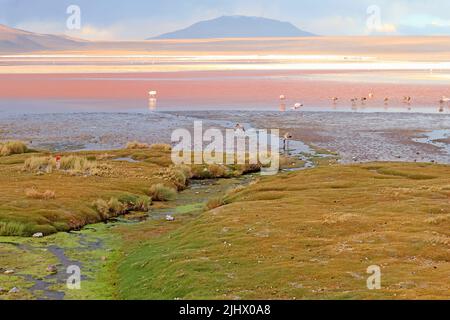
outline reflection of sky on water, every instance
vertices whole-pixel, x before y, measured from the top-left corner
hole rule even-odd
[[[446,151],[449,155],[450,153],[450,144],[448,144],[441,141],[445,140],[450,138],[450,129],[443,129],[439,130],[435,130],[423,133],[421,138],[416,138],[412,139],[417,142],[427,144],[431,144]]]
[[[450,78],[450,72],[447,70],[421,70],[411,71],[405,70],[407,71],[401,71],[393,72],[387,71],[379,73],[360,71],[362,72],[348,73],[332,73],[310,74],[290,76],[289,79],[294,80],[303,79],[336,82],[363,83],[373,83],[396,84],[400,83],[405,84],[419,84],[448,85]]]
[[[157,111],[194,111],[219,110],[242,111],[248,110],[263,111],[276,111],[289,113],[316,112],[348,112],[371,113],[420,113],[443,114],[450,114],[450,104],[439,105],[439,103],[433,106],[427,105],[410,105],[399,103],[385,105],[382,103],[361,104],[353,105],[349,102],[343,102],[339,104],[319,105],[307,105],[295,111],[291,110],[291,105],[288,103],[261,102],[257,103],[233,101],[208,102],[202,101],[187,101],[156,99],[5,99],[0,99],[0,115],[13,114],[23,114],[67,113],[90,112],[116,112],[137,113]]]

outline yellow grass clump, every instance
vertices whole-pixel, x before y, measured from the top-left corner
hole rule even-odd
[[[49,200],[57,198],[55,192],[51,190],[47,190],[43,192],[41,192],[37,190],[34,188],[28,188],[30,189],[26,189],[25,192],[27,198],[45,200]]]
[[[187,186],[189,182],[193,175],[191,170],[189,166],[183,165],[174,166],[167,168],[161,169],[158,174],[160,175],[162,179],[174,185],[178,191],[184,190]]]
[[[154,144],[150,146],[150,150],[151,149],[154,151],[166,152],[170,152],[172,149],[172,147],[170,145],[166,144]]]
[[[20,141],[8,141],[6,142],[0,142],[0,156],[6,156],[25,153],[29,150],[28,149],[25,143]]]
[[[28,227],[24,224],[12,221],[10,221],[4,222],[0,221],[0,235],[3,236],[11,236],[24,235],[26,232],[26,227]]]
[[[222,206],[225,205],[225,201],[224,201],[223,197],[217,197],[210,199],[206,204],[206,210],[212,210]]]
[[[70,155],[61,157],[59,166],[59,170],[72,174],[101,175],[110,171],[111,167],[105,164],[100,164],[96,161],[80,156]],[[34,156],[25,160],[23,167],[24,171],[35,172],[52,173],[53,171],[58,169],[57,162],[55,158],[50,156],[46,157],[38,157]]]
[[[98,199],[94,201],[93,205],[95,209],[99,212],[102,218],[103,219],[107,219],[118,216],[125,213],[125,205],[119,202],[117,198],[110,198],[110,200],[106,201],[102,199]]]
[[[226,167],[220,165],[214,164],[212,164],[208,166],[208,170],[213,177],[216,178],[223,177],[225,176],[227,171]]]
[[[149,149],[150,147],[150,145],[146,143],[142,143],[137,141],[130,141],[132,142],[128,142],[126,146],[126,149]]]
[[[107,201],[102,199],[98,199],[93,202],[93,206],[96,210],[100,214],[102,219],[107,219],[119,216],[128,213],[132,211],[143,212],[147,212],[150,208],[152,201],[150,197],[144,196],[125,196],[120,199],[113,197]]]
[[[53,172],[53,169],[56,168],[56,160],[52,157],[33,156],[25,160],[23,167],[24,172],[25,171],[34,172],[44,172],[49,173]]]
[[[154,202],[155,201],[168,201],[173,200],[177,197],[176,196],[177,193],[175,189],[168,187],[163,184],[157,184],[150,187],[148,194]]]

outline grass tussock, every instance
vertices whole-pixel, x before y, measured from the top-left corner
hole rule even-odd
[[[125,213],[125,206],[119,202],[117,198],[112,198],[108,201],[102,199],[98,199],[93,202],[93,206],[101,216],[102,219],[107,219],[119,216],[120,215]]]
[[[26,233],[26,225],[21,223],[15,222],[14,221],[2,222],[0,220],[0,236],[24,236]]]
[[[154,202],[155,201],[170,201],[175,199],[177,194],[176,190],[170,187],[168,187],[163,184],[157,184],[151,186],[148,192],[148,194]]]
[[[120,216],[134,211],[137,212],[148,212],[152,203],[152,201],[149,197],[145,196],[126,195],[119,198],[112,197],[107,201],[103,199],[98,199],[93,202],[93,206],[95,209],[101,216],[104,220]]]
[[[179,191],[183,190],[187,187],[189,183],[189,179],[191,179],[193,175],[190,167],[185,165],[177,165],[179,166],[174,166],[167,168],[161,169],[158,173],[161,178],[169,183],[174,185],[175,188]]]
[[[151,150],[153,151],[166,152],[170,152],[172,149],[172,147],[168,144],[152,144],[150,147]]]
[[[5,142],[0,142],[0,156],[7,156],[17,154],[22,154],[28,152],[29,150],[24,142],[20,141],[9,141]]]
[[[246,174],[260,172],[261,170],[261,164],[245,164],[231,165],[211,164],[208,165],[194,165],[191,167],[192,173],[192,178],[197,180],[210,179],[226,178],[239,177]]]
[[[133,211],[144,212],[150,211],[149,210],[152,203],[152,199],[146,196],[140,196],[136,201],[133,207]]]
[[[210,164],[212,165],[208,165],[207,169],[211,175],[212,176],[215,178],[224,177],[227,173],[227,168],[223,166],[215,164]]]
[[[192,171],[193,179],[197,179],[200,180],[204,179],[208,179],[227,178],[233,176],[232,174],[232,170],[223,165],[213,164],[209,165],[196,165],[192,166]]]
[[[150,145],[146,143],[142,143],[137,141],[131,141],[126,144],[126,149],[149,149],[150,147]]]
[[[226,204],[223,197],[217,197],[210,199],[206,204],[206,210],[212,210],[220,207]]]
[[[119,197],[118,196],[118,201],[125,205],[127,211],[148,212],[152,203],[152,199],[149,197],[145,195],[138,196],[133,194],[125,194]]]
[[[24,172],[25,171],[32,172],[44,172],[49,173],[53,172],[53,169],[56,168],[56,160],[52,157],[42,157],[34,156],[25,160],[23,167]]]
[[[47,200],[51,200],[56,198],[56,195],[54,191],[52,190],[47,190],[43,192],[41,192],[34,188],[30,188],[25,190],[26,197],[32,199]]]
[[[24,171],[40,173],[51,173],[56,170],[66,172],[72,174],[95,175],[100,175],[108,173],[111,169],[111,167],[105,164],[99,164],[96,160],[85,157],[73,155],[61,157],[59,169],[55,157],[40,157],[34,156],[25,160],[23,167]]]

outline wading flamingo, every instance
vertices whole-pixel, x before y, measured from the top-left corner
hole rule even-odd
[[[404,100],[403,102],[409,104],[411,103],[412,99],[410,96],[406,96],[405,95]]]
[[[303,108],[303,104],[301,103],[295,103],[293,107],[292,106],[292,110],[297,110],[301,108],[302,106]]]
[[[290,139],[292,139],[292,135],[288,132],[283,136],[283,151],[287,151],[288,149],[288,144]]]
[[[153,99],[156,99],[157,95],[157,91],[153,90],[151,91],[149,91],[149,97]]]

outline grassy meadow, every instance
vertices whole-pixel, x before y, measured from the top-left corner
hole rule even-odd
[[[243,174],[258,171],[256,166],[172,166],[169,146],[130,143],[127,149],[97,152],[83,152],[58,154],[15,148],[19,152],[5,152],[0,158],[0,299],[30,299],[52,296],[52,291],[61,293],[67,299],[448,299],[450,270],[450,166],[419,163],[375,163],[348,165],[336,164],[335,159],[312,158],[316,169],[284,172],[272,177],[251,176],[243,183]],[[85,273],[82,290],[67,290],[61,277],[68,260],[81,264]],[[382,274],[382,290],[367,290],[367,267],[380,265]],[[58,265],[59,275],[48,274],[48,265]],[[167,213],[176,214],[175,221],[168,222],[163,216]],[[288,168],[296,164],[290,158],[281,161]],[[192,179],[200,180],[198,186],[187,188]],[[44,238],[29,238],[38,231],[44,234]],[[6,293],[13,287],[21,288],[19,293]],[[141,216],[151,217],[141,222],[134,221]],[[61,163],[56,165],[56,156],[61,156]],[[120,220],[98,224],[113,218]],[[4,274],[10,268],[14,273]]]
[[[160,227],[136,226],[140,233],[139,246],[132,248],[118,265],[119,297],[126,299],[390,299],[450,299],[450,284],[444,280],[450,278],[450,167],[441,165],[396,163],[375,163],[362,165],[330,166],[265,178],[247,188],[225,196],[222,206],[196,216],[165,232]],[[372,265],[380,265],[382,273],[382,289],[373,291],[366,288],[367,268]]]

